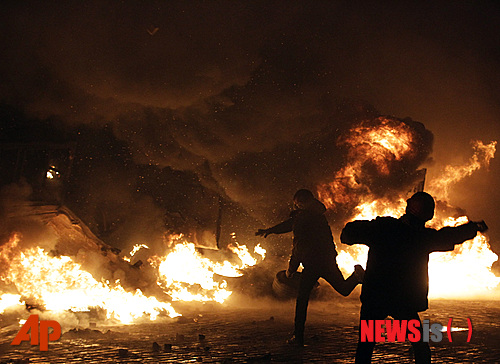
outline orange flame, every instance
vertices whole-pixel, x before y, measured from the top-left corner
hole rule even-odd
[[[227,260],[221,262],[214,262],[197,251],[194,244],[183,240],[183,235],[173,235],[171,239],[172,250],[165,257],[154,257],[151,262],[158,267],[159,277],[159,284],[167,294],[171,296],[174,301],[214,301],[222,303],[233,293],[227,289],[227,282],[222,279],[217,279],[216,275],[224,277],[238,277],[242,275],[242,270],[258,263],[258,259],[251,255],[246,246],[240,246],[236,241],[228,247],[231,252],[235,254],[240,263],[232,263]],[[264,260],[265,251],[259,244],[253,251]]]
[[[19,248],[20,235],[15,234],[9,242],[0,247],[0,261],[6,269],[2,269],[0,280],[6,284],[15,287],[18,294],[0,294],[0,313],[11,307],[22,305],[21,299],[54,312],[66,311],[77,312],[85,312],[97,307],[106,313],[106,317],[126,324],[144,316],[154,321],[161,313],[171,317],[180,316],[169,302],[161,302],[155,297],[147,297],[138,289],[132,292],[126,291],[117,280],[112,284],[108,282],[99,282],[88,272],[84,270],[68,256],[52,256],[39,247],[24,249]],[[212,278],[216,275],[236,277],[242,275],[242,269],[256,264],[259,260],[252,257],[246,246],[241,246],[235,241],[231,249],[241,263],[231,264],[228,260],[222,263],[214,262],[200,255],[195,249],[194,244],[183,241],[177,241],[172,251],[160,258],[156,257],[159,264],[159,283],[174,300],[193,301],[209,301],[224,302],[231,294],[225,281],[218,282]],[[265,250],[257,246],[254,251],[264,259]],[[130,255],[132,257],[140,248],[147,248],[147,245],[136,245]],[[182,238],[178,236],[173,240]]]
[[[494,157],[496,150],[496,140],[486,145],[481,141],[472,141],[474,153],[472,157],[469,160],[467,164],[459,166],[453,166],[449,165],[445,167],[443,172],[440,178],[434,180],[429,183],[429,190],[433,194],[443,199],[447,199],[448,197],[450,187],[464,178],[471,175],[476,171],[484,167],[489,167],[490,161]]]
[[[70,257],[64,256],[57,257],[51,256],[40,247],[18,250],[19,235],[15,235],[13,240],[2,247],[1,256],[10,256],[10,264],[0,278],[3,282],[13,284],[20,295],[33,304],[42,305],[46,310],[79,312],[88,311],[92,308],[100,308],[106,311],[107,318],[117,320],[123,323],[129,323],[135,319],[147,315],[153,321],[162,311],[171,317],[180,316],[169,303],[161,302],[153,297],[147,297],[139,290],[132,292],[126,292],[117,281],[113,286],[107,282],[99,282],[89,273],[81,269],[80,265],[74,262]],[[3,301],[5,295],[1,295]]]
[[[390,171],[389,167],[393,162],[414,157],[417,144],[415,133],[410,126],[397,120],[384,117],[380,117],[373,120],[367,120],[354,127],[346,137],[340,139],[339,144],[349,146],[346,166],[337,172],[332,182],[318,186],[318,196],[328,208],[334,208],[338,205],[345,205],[356,201],[356,196],[361,193],[366,194],[370,193],[369,187],[361,183],[359,179],[361,172],[367,169],[375,169],[380,175],[389,175]]]
[[[388,166],[391,161],[411,157],[412,151],[416,146],[412,132],[408,125],[384,118],[379,118],[371,122],[364,122],[352,129],[349,137],[342,141],[350,147],[346,166],[337,173],[332,183],[318,187],[319,198],[330,208],[335,208],[339,205],[354,204],[352,220],[361,219],[370,220],[380,216],[400,217],[404,212],[406,204],[405,199],[409,196],[401,196],[396,202],[385,198],[376,198],[372,196],[369,187],[360,182],[360,176],[366,165],[376,169],[382,175],[389,172]],[[430,297],[461,297],[494,294],[493,290],[500,285],[500,278],[491,273],[491,266],[499,257],[492,252],[486,235],[479,234],[475,238],[457,246],[453,252],[431,253],[429,264]],[[429,181],[429,192],[437,199],[446,199],[450,188],[455,183],[482,168],[488,166],[496,151],[496,141],[486,144],[480,141],[473,141],[474,154],[464,166],[446,166],[440,177]],[[351,274],[356,263],[365,266],[369,247],[362,245],[347,246],[339,244],[340,251],[337,257],[337,263],[344,274]],[[467,217],[441,219],[437,216],[428,224],[435,228],[454,225],[467,222]]]

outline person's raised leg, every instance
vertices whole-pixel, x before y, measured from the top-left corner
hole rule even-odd
[[[321,276],[339,293],[344,296],[348,296],[361,281],[362,281],[364,273],[364,269],[360,266],[356,266],[355,270],[346,280],[335,262],[324,269]]]

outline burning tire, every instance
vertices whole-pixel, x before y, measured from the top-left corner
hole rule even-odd
[[[283,299],[291,299],[297,297],[300,281],[301,272],[296,272],[292,277],[288,278],[286,276],[286,271],[282,270],[277,273],[272,284],[273,293],[274,293],[276,297]],[[317,281],[311,294],[312,298],[320,285]]]

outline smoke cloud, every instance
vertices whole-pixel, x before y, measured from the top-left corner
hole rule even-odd
[[[189,4],[159,1],[144,3],[121,3],[93,0],[80,4],[61,2],[2,3],[1,22],[0,99],[5,107],[19,110],[23,132],[40,123],[63,134],[62,139],[77,140],[79,156],[72,171],[73,185],[71,195],[91,226],[103,226],[99,213],[117,228],[108,228],[109,239],[121,247],[133,242],[123,240],[136,230],[136,241],[143,237],[150,226],[165,226],[164,210],[181,213],[184,223],[214,229],[220,195],[226,210],[226,230],[238,227],[250,237],[253,229],[285,218],[294,190],[304,187],[314,189],[318,184],[325,183],[344,165],[347,150],[337,142],[353,124],[382,115],[408,116],[424,123],[422,134],[427,136],[417,161],[429,161],[434,133],[434,167],[455,161],[471,138],[489,140],[499,138],[500,98],[498,72],[499,8],[493,1],[476,4],[434,2],[430,4],[393,2],[366,4],[355,2],[251,2],[218,1]],[[500,237],[495,231],[496,209],[500,195],[490,187],[500,176],[499,164],[492,160],[490,171],[480,182],[480,198],[450,195],[489,221],[496,242]],[[463,190],[478,180],[470,179],[456,189]],[[416,162],[411,165],[410,176],[419,166]],[[4,129],[3,141],[13,136]],[[159,233],[153,240],[162,241]]]

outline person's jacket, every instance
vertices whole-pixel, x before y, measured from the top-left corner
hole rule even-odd
[[[279,234],[293,231],[293,246],[288,269],[291,273],[295,272],[301,263],[305,268],[314,269],[320,269],[330,264],[335,264],[336,251],[331,230],[325,215],[326,209],[323,203],[316,199],[305,209],[298,209],[291,212],[289,219],[271,228],[269,232]]]
[[[366,244],[369,248],[368,259],[360,298],[363,305],[367,304],[375,307],[425,311],[428,307],[428,262],[430,253],[436,251],[452,251],[455,245],[475,237],[478,229],[474,223],[469,223],[456,227],[446,227],[436,230],[412,223],[412,215],[404,215],[398,219],[390,217],[378,217],[374,220],[368,221],[359,220],[347,223],[341,234],[341,242],[348,245],[359,244]]]

